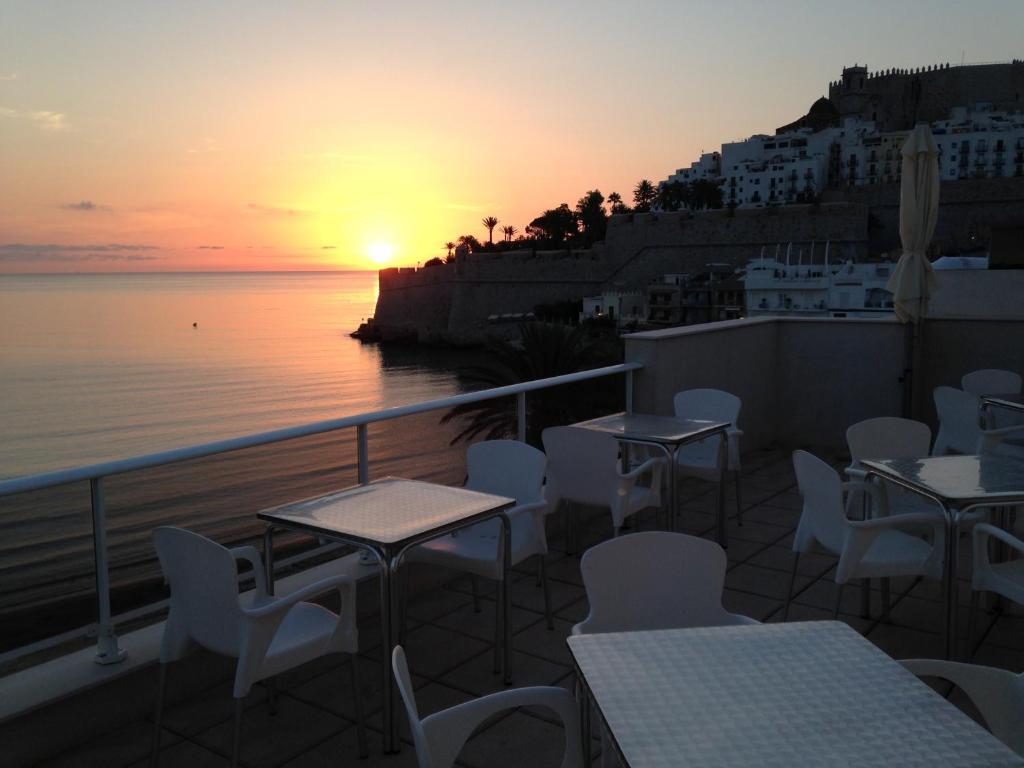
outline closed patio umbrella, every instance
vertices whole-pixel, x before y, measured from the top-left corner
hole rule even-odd
[[[897,265],[886,286],[893,294],[895,313],[901,322],[919,322],[927,311],[928,300],[935,287],[934,271],[926,256],[926,250],[934,232],[938,214],[939,184],[938,154],[929,125],[921,123],[915,127],[902,147],[902,173],[900,203],[900,230],[903,252]]]

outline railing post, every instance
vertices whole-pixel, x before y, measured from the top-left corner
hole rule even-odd
[[[635,370],[630,370],[626,372],[625,408],[627,414],[633,414],[634,376]]]
[[[527,442],[527,425],[526,396],[526,392],[519,392],[516,396],[517,426],[517,430],[518,440],[522,442]]]
[[[107,665],[123,661],[127,652],[119,647],[114,624],[112,620],[110,598],[109,569],[107,553],[106,522],[102,478],[98,477],[90,479],[90,491],[93,526],[93,539],[98,616],[97,625],[97,653],[95,659],[96,663]]]
[[[368,452],[367,429],[367,424],[361,424],[356,426],[357,436],[357,450],[358,484],[364,485],[369,483]]]

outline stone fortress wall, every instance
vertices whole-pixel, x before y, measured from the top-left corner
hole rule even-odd
[[[461,255],[453,263],[429,267],[381,270],[375,322],[388,336],[414,332],[420,342],[467,344],[479,343],[489,334],[503,329],[488,321],[489,316],[532,312],[537,305],[581,298],[610,285],[622,289],[641,289],[664,273],[701,271],[709,262],[740,266],[757,257],[763,245],[771,249],[793,242],[793,259],[801,247],[808,259],[813,241],[817,260],[823,258],[825,241],[832,241],[832,258],[864,258],[867,254],[867,208],[858,204],[839,203],[817,206],[791,206],[769,209],[622,215],[610,218],[606,242],[586,251],[526,251]]]

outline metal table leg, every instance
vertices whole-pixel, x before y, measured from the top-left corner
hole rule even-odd
[[[391,656],[396,643],[393,618],[394,607],[393,566],[385,551],[372,550],[378,560],[380,575],[380,615],[382,646],[382,682],[383,754],[397,754],[400,747],[398,736],[397,719],[395,715],[395,692]]]
[[[956,623],[957,617],[959,537],[957,512],[942,508],[946,518],[946,532],[944,574],[944,588],[943,635],[946,659],[953,659],[955,655]]]
[[[722,432],[719,442],[718,460],[720,469],[717,508],[718,542],[725,549],[728,545],[727,522],[725,508],[725,494],[727,481],[728,461],[728,455],[727,436]]]
[[[502,556],[502,577],[500,606],[501,616],[503,653],[502,660],[502,667],[504,683],[508,685],[512,683],[511,659],[511,644],[512,640],[511,623],[511,545],[512,541],[511,522],[507,515],[503,513],[499,517],[502,528],[501,534]]]

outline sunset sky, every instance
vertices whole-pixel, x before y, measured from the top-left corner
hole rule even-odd
[[[371,254],[392,264],[412,264],[443,253],[442,243],[464,233],[487,237],[479,219],[490,214],[522,230],[542,209],[576,201],[588,188],[624,194],[643,176],[656,181],[723,143],[777,127],[801,115],[845,66],[857,62],[880,68],[1023,58],[1024,1],[1016,0],[903,2],[782,0],[771,2],[451,2],[447,3],[261,2],[65,2],[0,0],[0,272],[374,268]]]

